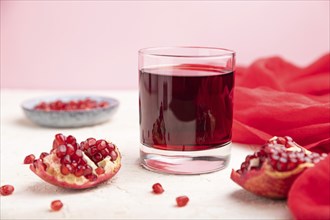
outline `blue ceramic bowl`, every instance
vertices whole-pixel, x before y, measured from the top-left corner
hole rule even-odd
[[[22,108],[27,118],[36,124],[46,127],[61,128],[72,128],[88,126],[96,125],[108,121],[113,114],[117,111],[119,105],[119,101],[113,98],[99,96],[89,95],[71,95],[67,96],[52,96],[36,98],[31,100],[28,100],[22,103]],[[98,102],[105,101],[109,103],[109,106],[105,107],[86,110],[59,111],[49,111],[37,110],[33,108],[41,102],[52,102],[58,100],[65,102],[76,100],[84,99],[89,98],[94,100]]]

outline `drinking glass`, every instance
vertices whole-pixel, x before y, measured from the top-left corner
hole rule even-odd
[[[160,47],[156,48],[147,48],[139,50],[139,113],[140,135],[140,158],[142,166],[150,170],[163,173],[182,174],[199,174],[217,171],[226,167],[230,160],[233,116],[233,103],[235,59],[235,52],[227,49],[206,47]]]

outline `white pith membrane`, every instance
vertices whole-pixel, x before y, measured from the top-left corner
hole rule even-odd
[[[50,154],[42,159],[44,164],[47,166],[45,172],[49,175],[56,177],[57,180],[61,182],[65,182],[71,184],[81,185],[87,182],[90,182],[90,180],[83,176],[78,177],[71,173],[64,175],[61,172],[61,167],[60,158],[57,157],[56,152],[57,151],[52,151],[54,152]],[[92,173],[96,175],[97,177],[111,173],[115,168],[119,166],[120,162],[120,155],[117,149],[115,150],[118,156],[116,160],[115,161],[111,161],[111,157],[109,156],[105,157],[104,159],[97,163],[98,166],[83,152],[83,158],[88,163],[86,164],[92,167]],[[106,171],[102,174],[98,175],[95,171],[97,167],[101,167]]]

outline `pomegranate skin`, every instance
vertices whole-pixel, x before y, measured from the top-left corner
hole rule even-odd
[[[230,178],[236,183],[248,191],[257,195],[273,199],[286,199],[291,186],[297,177],[307,168],[314,165],[307,163],[299,165],[299,166],[293,170],[285,172],[274,171],[268,163],[264,163],[260,170],[252,170],[244,174],[240,174],[233,169],[232,170]]]
[[[73,177],[71,181],[66,181],[61,173],[56,171],[57,170],[52,169],[52,165],[48,164],[45,170],[45,163],[40,159],[35,160],[35,162],[30,165],[30,169],[38,176],[45,181],[53,185],[65,188],[76,189],[84,189],[94,187],[112,178],[118,172],[121,167],[121,155],[117,148],[116,152],[118,155],[117,159],[110,163],[113,163],[110,169],[106,170],[106,172],[100,175],[98,175],[96,180],[91,181],[84,177]]]

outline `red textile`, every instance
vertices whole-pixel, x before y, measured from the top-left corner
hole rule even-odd
[[[316,164],[314,167],[307,170],[300,176],[296,179],[290,190],[288,198],[288,206],[292,213],[294,218],[300,220],[330,220],[330,157],[328,154],[328,157],[322,161]]]
[[[238,67],[236,71],[236,81],[234,99],[233,141],[248,144],[263,144],[268,139],[274,136],[290,136],[299,144],[313,151],[320,152],[330,152],[330,53],[323,56],[309,66],[302,68],[296,66],[286,61],[279,57],[275,57],[257,60],[253,64],[246,68],[242,67]]]

